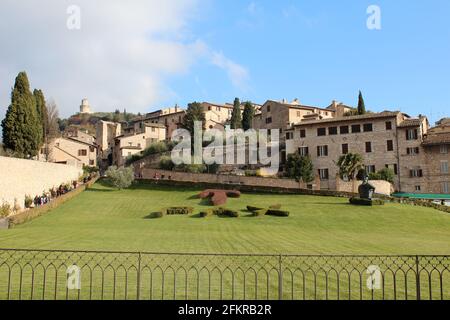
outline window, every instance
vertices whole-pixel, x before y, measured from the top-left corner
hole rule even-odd
[[[371,123],[367,123],[363,125],[363,131],[366,132],[372,132],[373,130],[373,124]]]
[[[317,131],[317,135],[320,136],[326,136],[326,128],[318,128]]]
[[[328,156],[328,146],[326,145],[324,146],[318,146],[317,149],[317,153],[318,157],[324,157]]]
[[[78,156],[87,156],[87,150],[85,149],[82,149],[78,150]]]
[[[448,145],[441,145],[440,148],[440,153],[443,154],[448,154]]]
[[[272,119],[273,118],[269,117],[267,118],[266,119],[266,124],[268,124],[272,123]]]
[[[367,165],[366,167],[365,165],[365,170],[367,174],[374,173],[376,172],[376,168],[375,165]]]
[[[372,143],[370,142],[366,142],[365,145],[366,153],[371,153],[372,151]]]
[[[414,147],[410,148],[407,148],[407,155],[418,155],[420,151],[418,147]]]
[[[306,136],[306,131],[307,130],[303,129],[301,130],[300,131],[300,138],[305,138]]]
[[[414,169],[410,170],[410,176],[411,178],[418,177],[423,177],[423,173],[422,169]]]
[[[359,125],[353,125],[351,126],[352,130],[352,133],[360,133],[361,131],[361,126]]]
[[[338,133],[338,128],[336,127],[330,127],[329,129],[328,127],[329,135],[337,135]]]
[[[347,144],[342,144],[342,154],[348,154],[349,150],[349,145]]]
[[[406,140],[417,140],[418,138],[418,130],[416,129],[408,129],[406,132]]]
[[[301,117],[301,112],[299,111],[297,111],[297,117]]]
[[[449,172],[448,161],[441,161],[441,173],[444,174],[448,174]]]
[[[307,156],[309,153],[309,148],[307,147],[299,147],[298,151],[299,151],[300,156]]]
[[[349,132],[349,126],[341,126],[340,129],[340,134],[348,134]]]
[[[155,132],[156,130],[153,126],[151,129],[152,132]]]
[[[95,163],[94,160],[89,160],[89,164],[90,166],[94,166]]]
[[[392,122],[391,121],[387,121],[385,124],[386,126],[386,130],[392,130]]]
[[[394,150],[393,141],[394,140],[388,140],[387,143],[387,151],[392,151]]]
[[[442,193],[446,194],[450,193],[449,182],[443,182],[442,185]]]
[[[141,148],[141,144],[139,143],[136,145],[140,148]]]
[[[318,172],[319,172],[320,180],[325,181],[323,180],[328,180],[329,178],[329,169],[319,169]]]
[[[208,111],[211,111],[211,106],[208,106]]]
[[[271,107],[269,104],[267,107],[267,112],[271,112]]]
[[[91,153],[95,152],[95,147],[91,146],[90,147],[90,151]]]
[[[421,187],[422,186],[419,185],[415,186],[415,190],[416,192],[420,192],[421,191]]]
[[[292,132],[287,132],[286,135],[286,140],[292,140],[294,135],[294,133]]]

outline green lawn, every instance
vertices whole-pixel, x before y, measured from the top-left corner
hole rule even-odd
[[[396,204],[389,204],[378,207],[357,207],[347,204],[348,200],[342,198],[290,195],[245,194],[239,199],[229,199],[227,207],[241,211],[241,217],[236,219],[215,217],[203,218],[188,216],[167,216],[161,219],[147,219],[148,214],[169,206],[194,206],[197,213],[208,206],[194,196],[201,190],[195,189],[176,189],[159,186],[139,185],[131,189],[120,191],[113,190],[97,183],[93,188],[42,217],[9,230],[0,231],[0,248],[130,251],[193,253],[249,253],[284,254],[450,254],[450,215],[433,209]],[[266,206],[279,203],[292,214],[289,218],[263,217],[253,218],[245,211],[246,205]]]

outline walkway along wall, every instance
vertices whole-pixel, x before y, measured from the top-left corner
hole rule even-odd
[[[71,182],[78,179],[83,171],[79,168],[67,165],[20,159],[14,158],[0,157],[0,203],[7,202],[13,207],[15,199],[22,209],[24,206],[25,195],[35,196],[40,195],[45,191],[64,183]]]

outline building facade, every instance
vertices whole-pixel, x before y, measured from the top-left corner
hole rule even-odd
[[[320,177],[322,189],[336,189],[336,180],[339,170],[336,164],[340,156],[349,153],[357,153],[363,155],[366,172],[371,173],[377,172],[384,168],[390,168],[395,172],[394,187],[398,192],[431,193],[430,180],[434,163],[431,163],[426,151],[426,141],[429,128],[429,124],[426,117],[411,118],[400,112],[384,112],[353,116],[348,116],[310,121],[304,120],[296,124],[286,132],[286,154],[298,152],[302,155],[309,155],[313,162],[316,173]]]
[[[81,168],[85,166],[93,167],[97,166],[97,153],[98,149],[96,145],[78,140],[68,137],[60,137],[53,140],[49,143],[48,148],[42,148],[39,155],[39,159],[45,161],[62,164],[65,164]]]

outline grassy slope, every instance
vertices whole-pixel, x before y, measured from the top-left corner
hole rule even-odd
[[[164,207],[186,205],[195,206],[198,213],[206,205],[192,197],[200,190],[190,189],[180,189],[174,190],[164,187],[139,186],[130,190],[114,191],[97,184],[94,189],[86,192],[43,217],[10,230],[0,231],[0,248],[25,248],[89,250],[118,250],[164,252],[237,253],[357,254],[450,254],[450,215],[432,209],[395,204],[372,208],[350,206],[346,199],[322,197],[283,195],[261,195],[245,194],[239,199],[229,199],[227,207],[243,211],[247,204],[261,206],[279,203],[292,214],[289,218],[264,217],[254,218],[246,217],[247,212],[241,212],[242,217],[235,219],[213,217],[204,219],[185,216],[170,216],[159,219],[144,219],[147,215]]]

